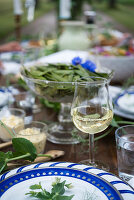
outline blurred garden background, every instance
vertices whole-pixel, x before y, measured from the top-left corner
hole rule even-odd
[[[71,15],[70,19],[79,19],[84,16],[83,15],[83,8],[84,6],[86,11],[90,8],[93,10],[111,18],[126,28],[130,33],[134,34],[134,25],[133,21],[134,15],[134,0],[72,0],[71,3]],[[13,9],[13,0],[0,0],[0,42],[10,40],[14,38],[14,34],[15,24]],[[59,8],[59,1],[61,0],[35,0],[36,2],[34,21],[39,18],[52,11],[55,11],[57,23],[60,21],[58,12]],[[23,12],[21,16],[21,26],[24,27],[33,22],[28,22],[27,19],[27,10],[25,6],[25,4],[26,0],[21,0],[22,4]],[[22,37],[26,37],[27,33],[26,32],[26,36],[24,33]]]

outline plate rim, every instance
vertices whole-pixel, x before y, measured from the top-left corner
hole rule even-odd
[[[117,95],[114,99],[114,104],[117,108],[118,106],[118,108],[122,113],[123,111],[126,112],[128,114],[129,114],[133,115],[134,113],[134,112],[128,111],[120,107],[119,103],[118,105],[118,100],[126,94],[133,94],[134,96],[134,91],[125,91]]]
[[[109,182],[103,178],[99,176],[98,175],[88,171],[86,171],[82,169],[72,168],[60,166],[48,166],[44,167],[34,168],[22,171],[14,174],[8,177],[1,181],[0,180],[0,184],[1,184],[6,181],[8,181],[8,179],[10,179],[16,176],[32,171],[37,171],[45,169],[60,169],[72,171],[81,172],[84,174],[87,174],[92,176],[95,177],[100,180],[104,183],[106,184],[113,189],[115,193],[116,191],[116,196],[118,193],[118,197],[121,198],[118,200],[123,200],[123,198],[119,191]],[[13,185],[12,185],[5,190],[5,191],[0,197],[2,197],[5,192],[13,186],[24,181],[26,180],[24,180],[19,182],[18,182]],[[102,193],[108,198],[106,194],[101,190]],[[56,176],[61,176],[62,178],[62,175],[56,174]],[[85,179],[81,179],[79,180],[85,181]],[[87,181],[85,182],[88,182],[90,184],[92,184],[94,186],[93,184]],[[77,178],[72,176],[73,177],[71,178],[76,178],[77,180]],[[71,177],[71,176],[65,176],[67,177]],[[38,176],[37,177],[33,177],[33,178],[37,178]],[[28,179],[27,180],[31,179],[31,177]],[[98,188],[99,190],[101,189],[99,188]],[[63,176],[64,178],[64,175]]]

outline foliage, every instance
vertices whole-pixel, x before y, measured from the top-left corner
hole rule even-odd
[[[126,89],[130,87],[130,86],[134,86],[134,76],[130,76],[132,77],[129,77],[127,81],[123,84],[123,88]]]
[[[65,196],[64,194],[65,192],[65,188],[69,189],[73,186],[70,184],[66,184],[66,181],[61,182],[60,179],[61,178],[56,178],[56,180],[53,184],[52,182],[52,187],[51,192],[49,192],[45,189],[43,189],[41,183],[30,186],[31,191],[28,193],[26,193],[26,195],[30,195],[32,197],[36,197],[37,199],[44,200],[42,199],[47,200],[70,200],[72,199],[74,195],[69,196]],[[38,193],[37,190],[40,190]],[[35,190],[37,191],[34,191]]]
[[[126,5],[118,3],[116,9],[113,9],[111,10],[107,8],[107,4],[106,1],[101,1],[100,3],[97,1],[93,2],[93,7],[95,10],[99,10],[109,15],[118,22],[127,27],[129,30],[130,31],[134,32],[134,27],[133,20],[132,20],[134,17],[134,11],[133,13],[134,8],[134,4],[130,6],[126,4]]]
[[[0,0],[0,28],[1,26],[0,33],[0,41],[3,37],[4,38],[9,35],[9,33],[15,32],[14,31],[14,27],[15,27],[14,23],[13,6],[13,0]],[[40,0],[40,8],[35,11],[35,19],[43,15],[54,8],[54,3],[53,1],[45,0]],[[27,16],[27,11],[25,7],[24,6],[25,0],[22,0],[23,7],[24,13],[22,14],[21,25],[23,26],[27,24],[28,24],[28,22],[26,18]]]
[[[12,143],[14,150],[14,152],[9,151],[5,153],[0,151],[0,173],[7,168],[7,163],[16,160],[23,159],[31,161],[34,161],[36,157],[44,156],[47,157],[51,157],[50,155],[44,154],[37,154],[35,146],[32,143],[32,142],[24,138],[12,138]],[[0,126],[3,126],[7,131],[8,129],[9,134],[13,137],[13,134],[4,123],[0,120]]]

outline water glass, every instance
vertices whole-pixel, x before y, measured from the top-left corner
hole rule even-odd
[[[19,92],[19,94],[15,94],[13,95],[14,99],[13,107],[20,108],[24,110],[26,114],[25,119],[25,123],[30,123],[32,121],[33,117],[33,112],[32,108],[35,101],[35,97],[33,96],[31,92],[27,91],[23,92]]]
[[[126,125],[128,126],[123,126],[117,129],[115,133],[117,149],[117,153],[118,167],[118,171],[119,177],[126,181],[128,181],[133,178],[134,178],[134,125]]]

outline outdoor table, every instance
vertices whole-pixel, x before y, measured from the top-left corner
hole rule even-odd
[[[112,131],[112,132],[105,137],[95,142],[95,159],[100,161],[105,164],[109,166],[110,170],[110,172],[116,174],[117,176],[117,163],[116,152],[115,133],[114,135],[115,130]],[[81,143],[77,144],[55,144],[48,141],[46,142],[46,146],[44,152],[44,153],[50,150],[61,150],[65,152],[64,156],[57,158],[54,160],[51,161],[60,162],[58,161],[67,162],[72,162],[77,163],[81,161],[89,158],[88,143],[87,143],[86,147],[85,145]],[[40,121],[56,121],[57,119],[57,113],[52,109],[44,107],[39,113],[33,114],[33,120]],[[1,76],[0,77],[0,84],[1,86],[5,84],[5,77]],[[1,150],[5,152],[12,150],[12,146],[4,148]],[[97,134],[95,135],[97,136],[101,133]],[[1,141],[0,141],[1,144],[3,142]]]

